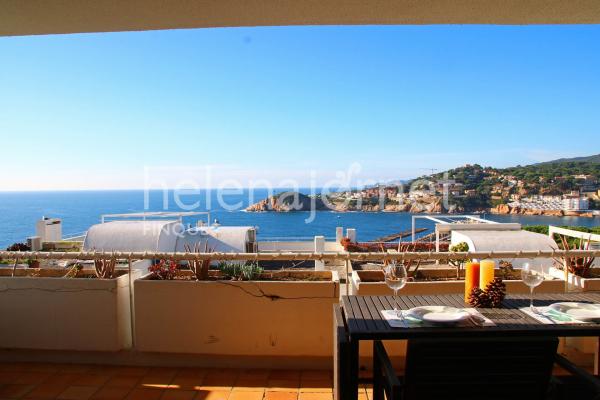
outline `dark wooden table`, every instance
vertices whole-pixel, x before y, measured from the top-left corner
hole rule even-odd
[[[496,326],[480,326],[473,324],[464,324],[459,326],[392,328],[382,316],[381,311],[395,308],[392,296],[342,296],[342,310],[348,332],[350,353],[350,375],[348,391],[351,399],[357,399],[359,360],[358,352],[360,340],[402,340],[414,338],[431,338],[515,336],[515,337],[534,336],[569,337],[581,336],[600,337],[600,324],[543,324],[518,309],[529,306],[529,295],[508,295],[500,308],[478,310],[494,322]],[[466,306],[462,295],[398,296],[398,306],[402,309],[409,309],[417,306],[432,305],[444,305],[462,308]],[[600,293],[576,293],[571,294],[536,294],[534,306],[542,306],[561,301],[568,301],[600,303]]]

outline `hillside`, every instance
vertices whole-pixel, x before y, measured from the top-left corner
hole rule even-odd
[[[537,165],[563,163],[580,163],[584,162],[589,163],[600,163],[600,154],[595,155],[582,157],[566,158],[565,158],[544,162],[536,164]]]
[[[473,210],[490,208],[500,204],[505,204],[515,198],[536,195],[559,196],[573,191],[586,192],[593,192],[598,189],[598,183],[600,179],[600,163],[587,161],[573,162],[574,161],[561,162],[556,161],[551,163],[537,164],[499,169],[490,167],[483,167],[477,164],[460,167],[448,171],[449,178],[462,185],[463,193],[455,197],[455,202],[465,210]],[[434,178],[441,179],[444,174],[435,174]],[[592,198],[589,205],[595,208],[595,202]],[[581,157],[581,159],[591,159],[597,155],[590,157]]]

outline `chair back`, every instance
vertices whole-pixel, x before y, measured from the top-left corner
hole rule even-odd
[[[404,388],[404,399],[426,400],[433,399],[489,400],[496,399],[515,400],[519,399],[536,400],[545,398],[552,373],[553,365],[558,343],[558,338],[490,338],[490,339],[412,340],[408,342]]]

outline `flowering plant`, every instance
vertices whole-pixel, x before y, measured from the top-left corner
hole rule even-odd
[[[149,271],[151,275],[149,279],[156,280],[173,280],[177,273],[178,266],[176,262],[164,260],[160,260],[158,263],[153,265],[149,267]]]

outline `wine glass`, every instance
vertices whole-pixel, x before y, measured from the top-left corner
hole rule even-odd
[[[403,313],[399,310],[397,296],[399,290],[403,288],[406,284],[407,280],[407,270],[403,264],[398,264],[393,261],[390,265],[386,266],[384,271],[385,275],[385,280],[386,284],[389,288],[393,290],[394,294],[394,310],[397,316],[404,320]]]
[[[533,294],[534,288],[538,286],[543,282],[544,278],[543,270],[541,265],[533,263],[524,263],[521,268],[521,274],[523,282],[530,288],[530,310],[534,313],[538,313],[536,309],[533,305]]]

